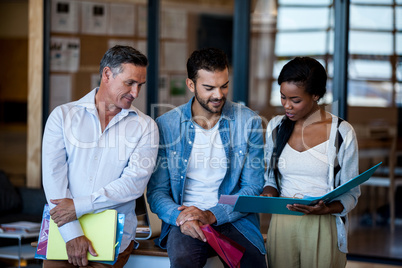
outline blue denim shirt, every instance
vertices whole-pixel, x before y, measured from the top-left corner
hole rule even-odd
[[[182,204],[188,164],[195,136],[195,128],[192,120],[191,107],[193,98],[188,103],[166,113],[157,119],[160,135],[160,143],[158,155],[157,166],[148,184],[147,191],[147,199],[151,209],[162,221],[162,228],[161,235],[157,242],[162,248],[166,248],[166,239],[172,225],[176,226],[176,220],[180,213],[178,209]],[[262,192],[264,181],[263,134],[261,118],[247,107],[226,100],[222,113],[219,123],[219,131],[228,162],[227,172],[219,188],[218,196],[223,195],[258,195]],[[219,204],[209,209],[216,217],[216,225],[230,223],[265,255],[265,250],[263,238],[261,234],[258,214],[252,213],[241,213],[233,210],[233,206],[224,204]]]

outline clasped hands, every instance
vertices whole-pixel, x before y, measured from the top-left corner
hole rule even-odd
[[[182,212],[179,215],[176,220],[176,225],[179,226],[182,233],[196,239],[206,242],[207,240],[205,236],[200,227],[201,226],[207,224],[212,224],[216,222],[216,218],[212,212],[208,210],[207,211],[203,211],[193,206],[188,207],[186,206],[181,206],[177,209]]]
[[[92,245],[91,241],[84,236],[80,236],[71,240],[66,243],[66,247],[68,258],[68,262],[76,266],[88,266],[87,252],[94,256],[98,256]],[[50,215],[54,222],[60,227],[69,222],[73,221],[77,219],[73,200],[69,198],[65,198],[61,199],[54,199],[49,201],[57,206],[50,210]]]

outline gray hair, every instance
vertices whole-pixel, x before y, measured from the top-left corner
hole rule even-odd
[[[104,55],[100,63],[100,70],[99,68],[100,77],[102,77],[102,72],[105,67],[109,67],[112,72],[114,77],[123,71],[122,64],[126,63],[130,63],[136,66],[147,67],[148,65],[148,60],[146,56],[139,51],[132,47],[126,46],[116,45],[108,50]]]

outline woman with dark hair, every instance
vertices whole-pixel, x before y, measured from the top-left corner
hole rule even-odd
[[[267,127],[265,156],[267,163],[263,196],[275,196],[302,198],[304,196],[321,196],[358,175],[358,150],[355,132],[350,124],[326,111],[318,105],[318,101],[325,95],[327,75],[322,65],[313,58],[305,57],[297,57],[286,64],[279,75],[278,82],[280,86],[281,102],[286,114],[272,118]],[[301,212],[306,215],[301,216],[273,214],[270,224],[267,239],[268,263],[269,267],[346,267],[348,213],[356,206],[360,192],[360,188],[356,187],[327,204],[322,201],[313,206],[309,206],[298,204],[288,205],[288,210]]]

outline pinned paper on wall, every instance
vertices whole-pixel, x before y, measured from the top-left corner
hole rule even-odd
[[[137,44],[135,48],[145,55],[147,56],[147,42],[145,41],[137,41]]]
[[[91,89],[93,89],[100,86],[100,80],[101,82],[100,74],[98,73],[94,73],[92,74],[91,75]]]
[[[138,5],[137,11],[138,13],[137,26],[138,36],[141,37],[145,37],[147,36],[148,24],[147,25],[148,19],[147,6],[143,5]]]
[[[164,42],[163,47],[162,45],[163,53],[163,70],[170,71],[181,71],[185,72],[186,70],[187,56],[188,58],[187,49],[187,43],[185,42]]]
[[[161,20],[162,20],[161,27],[161,37],[164,38],[182,39],[185,40],[187,36],[187,14],[188,14],[185,10],[171,9],[164,9],[162,13]]]
[[[54,37],[52,37],[50,41],[51,42],[50,47],[50,71],[61,71],[74,72],[78,71],[79,67],[80,57],[80,39],[78,38]]]
[[[108,27],[109,13],[110,12],[109,7],[106,3],[92,2],[82,2],[81,13],[81,18],[82,28],[81,32],[85,34],[102,35],[106,35]]]
[[[72,82],[71,75],[61,74],[51,74],[50,77],[50,106],[49,108],[51,112],[55,107],[56,107],[60,105],[71,101]]]
[[[60,0],[53,0],[51,3],[51,32],[70,33],[77,33],[79,29],[78,24],[78,18],[79,2],[75,1],[67,0],[58,1]]]
[[[110,35],[131,36],[135,35],[135,26],[134,22],[135,18],[135,6],[130,4],[110,4],[110,13],[108,27],[108,32]]]

